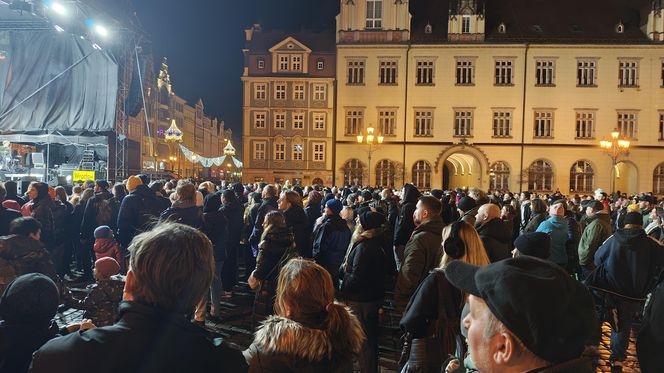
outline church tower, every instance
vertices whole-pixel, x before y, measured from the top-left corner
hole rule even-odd
[[[410,24],[411,16],[408,10],[409,0],[341,0],[340,11],[336,18],[337,32],[337,43],[396,43],[408,41],[410,35]]]
[[[642,26],[642,29],[649,38],[654,41],[664,41],[664,13],[663,15],[664,7],[664,0],[653,0],[649,7],[645,11],[645,16],[642,12],[642,19],[647,20]]]
[[[484,41],[485,35],[485,9],[483,0],[457,0],[450,3],[448,26],[448,40],[452,41],[467,42]]]

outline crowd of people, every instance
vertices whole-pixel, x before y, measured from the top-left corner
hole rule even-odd
[[[621,372],[632,331],[637,334],[637,353],[642,372],[664,371],[664,203],[649,193],[633,196],[599,190],[589,196],[485,191],[476,188],[422,191],[407,183],[400,191],[387,188],[338,187],[200,182],[186,179],[150,181],[146,175],[136,175],[112,186],[104,179],[67,187],[31,182],[24,196],[17,195],[17,183],[8,180],[0,188],[0,373],[9,372],[311,372],[379,372],[380,315],[389,307],[401,316],[402,344],[399,372],[595,372],[602,321],[611,324],[611,372]],[[255,328],[253,342],[244,352],[215,338],[205,330],[206,323],[222,323],[221,300],[230,297],[244,281],[255,295],[251,320]],[[60,306],[85,310],[83,321],[60,328],[53,320]],[[84,293],[70,290],[71,283],[90,284]]]

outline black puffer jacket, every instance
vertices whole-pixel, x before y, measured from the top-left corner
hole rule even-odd
[[[150,228],[156,222],[163,211],[161,203],[157,200],[155,192],[145,185],[138,185],[133,191],[122,200],[119,211],[117,224],[118,228],[118,242],[126,249],[137,234]]]
[[[0,204],[0,236],[4,236],[9,234],[10,223],[15,219],[19,218],[23,215],[19,211],[11,209],[7,209]]]
[[[274,305],[274,300],[276,293],[277,279],[282,266],[289,260],[296,256],[294,236],[289,227],[273,227],[265,236],[259,245],[259,252],[256,261],[256,268],[252,275],[261,282],[261,286],[256,292],[256,296],[254,308],[256,314],[260,316],[265,317],[273,313]]]
[[[251,235],[249,239],[250,243],[257,245],[260,241],[263,230],[263,224],[265,216],[268,212],[273,211],[278,209],[277,197],[263,198],[261,205],[259,206]]]
[[[385,277],[388,271],[386,253],[388,248],[384,248],[385,242],[384,236],[387,232],[381,228],[378,228],[363,232],[360,236],[356,238],[345,261],[340,268],[340,275],[342,282],[340,289],[342,297],[347,300],[359,302],[370,302],[383,299],[384,295],[384,291]]]
[[[202,231],[204,230],[205,223],[203,219],[203,214],[201,208],[197,206],[192,202],[187,202],[177,201],[172,204],[174,205],[167,209],[160,215],[159,222],[168,221],[174,222],[187,225]]]
[[[283,212],[286,221],[286,225],[292,229],[294,235],[296,251],[306,257],[311,257],[312,248],[311,247],[311,237],[312,231],[307,231],[308,227],[308,222],[307,217],[301,206],[293,205],[289,209]]]
[[[490,261],[493,262],[512,257],[510,246],[511,244],[511,237],[512,233],[502,220],[498,218],[495,218],[477,227],[477,231],[483,243]]]
[[[205,226],[205,232],[207,236],[213,244],[214,256],[216,262],[224,261],[227,257],[226,248],[228,237],[228,222],[226,217],[220,209],[221,205],[221,201],[218,194],[213,194],[212,197],[206,198],[203,208],[203,218]]]
[[[415,227],[413,219],[413,214],[416,209],[416,205],[421,194],[413,184],[404,184],[404,190],[403,199],[400,212],[395,222],[394,237],[394,245],[404,246],[408,241]]]

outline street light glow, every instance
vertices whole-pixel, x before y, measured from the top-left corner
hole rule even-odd
[[[60,15],[65,15],[67,12],[65,7],[61,4],[57,2],[54,2],[50,7],[54,12]]]
[[[104,26],[100,25],[96,25],[94,28],[95,32],[101,36],[104,37],[108,36],[108,31]]]
[[[57,25],[54,25],[55,30],[59,32],[64,32],[64,29],[61,27]]]

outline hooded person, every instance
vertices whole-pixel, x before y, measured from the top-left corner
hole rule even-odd
[[[338,281],[338,274],[339,268],[343,260],[351,238],[351,233],[346,223],[339,215],[343,207],[342,201],[332,198],[325,203],[323,218],[321,224],[317,225],[313,233],[313,247],[312,254],[317,263],[327,270],[331,275],[336,288]]]
[[[415,228],[415,224],[413,220],[413,215],[416,209],[416,206],[421,195],[418,189],[412,184],[406,183],[403,188],[401,209],[395,223],[394,234],[394,250],[396,258],[396,262],[397,270],[399,270],[404,259],[404,255],[405,247],[409,240]]]
[[[164,212],[162,203],[157,198],[155,192],[148,187],[141,179],[142,174],[138,176],[130,176],[127,182],[127,187],[129,194],[122,199],[119,210],[117,222],[118,232],[118,241],[125,252],[136,235],[151,228],[157,221],[161,213]]]
[[[0,299],[0,349],[0,373],[22,373],[27,372],[34,352],[49,340],[57,336],[58,330],[53,321],[59,304],[59,296],[56,284],[48,277],[38,273],[30,273],[18,277],[8,285]]]

